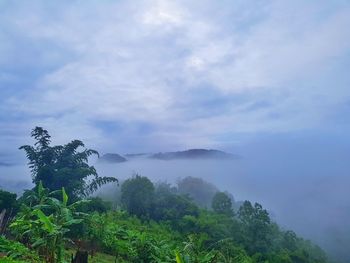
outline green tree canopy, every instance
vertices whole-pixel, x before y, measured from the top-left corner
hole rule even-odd
[[[122,184],[121,189],[121,200],[122,204],[129,213],[137,216],[143,218],[147,218],[149,217],[154,197],[154,191],[155,191],[153,183],[147,178],[139,175],[135,175],[134,177],[127,180]]]
[[[213,197],[218,190],[216,186],[200,178],[189,176],[188,176],[178,181],[177,185],[178,187],[178,192],[182,194],[186,194],[192,198],[195,203],[202,207],[209,207],[211,206],[211,202]]]
[[[25,145],[18,148],[24,150],[29,161],[28,165],[30,167],[33,182],[37,185],[41,180],[45,188],[53,191],[65,188],[69,196],[74,200],[84,196],[87,196],[98,189],[102,185],[111,182],[115,182],[118,180],[113,177],[102,177],[98,176],[96,169],[88,164],[88,158],[92,155],[100,156],[97,151],[90,149],[86,149],[84,143],[79,140],[74,140],[64,145],[51,146],[51,137],[47,131],[41,127],[37,127],[32,130],[31,136],[36,140],[34,146]]]
[[[169,185],[170,184],[163,183],[156,185],[154,199],[154,203],[151,215],[152,219],[159,221],[162,220],[172,220],[175,224],[184,217],[182,216],[188,215],[197,216],[199,213],[199,209],[192,200],[188,197],[184,195],[180,195],[176,193],[176,188]]]
[[[17,209],[17,196],[15,193],[11,193],[0,189],[0,212],[4,209],[9,210],[13,209]]]
[[[238,216],[243,225],[243,234],[244,238],[243,243],[245,244],[246,248],[250,253],[255,252],[266,252],[271,245],[271,236],[272,224],[268,213],[260,204],[256,203],[253,205],[248,201],[244,201],[243,205],[239,208]]]
[[[221,214],[225,214],[232,217],[233,213],[232,201],[231,199],[226,193],[222,192],[217,192],[214,196],[212,200],[212,209],[217,213]]]

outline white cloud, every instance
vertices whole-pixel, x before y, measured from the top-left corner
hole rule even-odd
[[[329,101],[325,101],[328,90],[324,85],[311,90],[312,83],[319,72],[328,74],[327,64],[336,63],[337,58],[349,51],[350,36],[347,26],[350,21],[350,8],[334,9],[324,15],[320,3],[289,2],[271,1],[261,6],[259,10],[240,1],[235,1],[224,4],[210,1],[149,1],[129,2],[128,1],[78,4],[60,4],[48,10],[46,2],[39,2],[33,7],[28,7],[27,16],[23,16],[21,11],[15,11],[6,20],[18,33],[35,42],[53,43],[61,48],[63,53],[71,53],[71,58],[54,70],[41,76],[35,87],[26,97],[15,97],[7,102],[8,107],[33,118],[30,122],[40,122],[59,130],[64,134],[84,130],[86,137],[97,141],[103,136],[94,122],[98,120],[122,122],[132,125],[138,122],[147,122],[156,127],[152,135],[124,134],[122,140],[130,136],[146,136],[148,140],[157,143],[156,137],[182,141],[189,146],[215,143],[215,137],[224,132],[243,132],[282,131],[307,128],[319,125],[327,110],[349,95],[344,89]],[[233,100],[226,110],[210,117],[192,117],[191,103],[196,107],[190,96],[200,95],[203,86],[214,88],[218,97],[247,95],[249,101],[237,102]],[[249,112],[242,110],[260,97],[263,93],[271,103],[270,107]],[[323,100],[317,104],[313,100],[316,94]],[[188,105],[185,110],[179,108],[185,101]],[[298,85],[302,82],[310,83],[310,87]],[[57,9],[51,17],[47,12]],[[327,105],[323,110],[321,104]],[[289,95],[284,97],[281,92]],[[206,111],[212,110],[209,106]]]
[[[179,26],[183,25],[185,13],[183,9],[178,6],[174,1],[162,0],[158,0],[156,1],[150,1],[150,7],[144,12],[143,19],[143,23],[147,24],[159,26],[165,26],[170,25]]]

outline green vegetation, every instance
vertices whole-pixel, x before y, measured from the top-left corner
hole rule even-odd
[[[212,208],[216,213],[223,214],[230,216],[233,216],[234,214],[232,205],[232,201],[228,195],[226,193],[222,192],[217,192],[214,196],[212,200]]]
[[[199,263],[224,263],[228,262],[247,263],[324,263],[328,262],[326,256],[322,250],[313,244],[298,237],[294,232],[281,229],[270,217],[267,211],[259,204],[246,201],[238,205],[228,193],[219,192],[216,187],[199,178],[189,177],[182,179],[176,187],[165,183],[155,184],[145,177],[136,175],[123,182],[119,200],[114,200],[121,209],[112,209],[112,205],[98,197],[92,197],[88,194],[103,183],[116,181],[109,179],[100,179],[93,167],[88,165],[88,156],[95,151],[87,150],[77,152],[78,145],[84,147],[80,141],[74,141],[64,146],[49,147],[49,134],[41,128],[36,128],[32,134],[37,141],[35,147],[29,146],[22,147],[27,153],[35,187],[25,192],[17,201],[16,196],[0,191],[0,209],[16,212],[8,227],[0,238],[0,262],[58,263],[71,262],[71,255],[78,251],[89,251],[89,262],[124,262],[147,263],[154,262]],[[94,186],[87,182],[91,175]],[[232,209],[239,206],[239,210]]]
[[[13,235],[24,244],[33,249],[49,263],[62,262],[64,253],[64,244],[68,241],[67,234],[70,231],[69,227],[76,224],[81,223],[84,219],[77,219],[77,213],[72,212],[76,209],[75,208],[81,201],[68,205],[68,197],[63,187],[61,191],[62,197],[62,201],[52,197],[57,191],[49,193],[47,189],[43,188],[42,184],[40,181],[36,191],[27,197],[31,200],[29,206],[22,204],[21,210],[10,226]]]
[[[152,203],[154,196],[154,187],[151,181],[146,177],[144,177],[137,175],[134,178],[126,180],[123,184],[121,190],[122,194],[121,195],[121,201],[124,207],[130,214],[135,215],[139,217],[143,217],[148,218],[151,212],[152,207]]]
[[[90,149],[85,149],[82,141],[78,140],[74,140],[64,145],[54,146],[50,146],[51,141],[51,137],[47,131],[40,127],[36,127],[32,132],[31,135],[36,141],[34,146],[26,145],[19,147],[24,150],[29,161],[28,165],[31,171],[33,181],[36,185],[41,181],[45,187],[52,191],[61,189],[64,187],[72,200],[76,200],[80,198],[85,197],[97,190],[102,185],[111,182],[116,182],[117,179],[110,177],[99,177],[96,170],[93,166],[88,165],[88,159],[92,154],[99,155],[97,151]],[[84,148],[82,151],[78,151],[79,148]]]
[[[4,232],[8,224],[11,220],[13,215],[17,212],[18,208],[17,195],[6,191],[0,190],[0,235]]]

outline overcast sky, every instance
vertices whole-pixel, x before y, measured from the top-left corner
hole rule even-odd
[[[348,142],[350,105],[350,4],[348,0],[280,1],[245,0],[197,1],[110,1],[12,1],[0,0],[0,156],[17,154],[19,145],[29,142],[30,130],[35,126],[42,126],[50,131],[58,144],[77,138],[102,151],[135,152],[169,150],[199,147],[230,149],[253,138],[289,134],[324,135]]]

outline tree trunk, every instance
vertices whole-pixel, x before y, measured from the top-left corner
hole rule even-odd
[[[76,253],[74,259],[73,257],[71,263],[88,263],[88,252],[86,251],[79,251],[79,249]]]
[[[5,219],[6,213],[6,209],[3,209],[0,214],[0,234],[3,234],[5,230],[6,226],[6,217]]]

